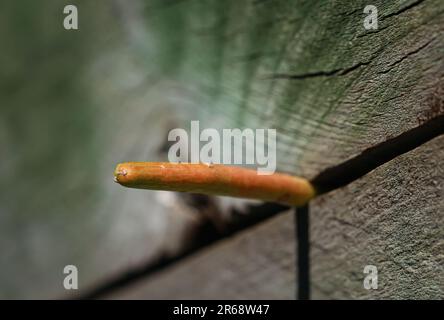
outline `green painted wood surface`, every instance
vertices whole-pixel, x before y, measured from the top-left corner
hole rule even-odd
[[[379,13],[379,30],[367,32],[363,27],[365,1],[173,1],[168,5],[148,6],[145,10],[147,27],[156,37],[169,39],[153,49],[154,59],[158,58],[162,76],[175,79],[178,85],[189,92],[190,98],[198,108],[207,112],[198,118],[205,118],[209,127],[218,121],[222,127],[278,128],[278,158],[279,170],[311,177],[321,170],[351,157],[366,148],[417,125],[429,117],[432,106],[427,102],[438,87],[442,87],[444,40],[443,30],[444,16],[444,4],[440,1],[426,1],[374,1]]]

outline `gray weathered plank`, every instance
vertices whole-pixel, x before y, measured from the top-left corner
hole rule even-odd
[[[185,91],[187,100],[197,110],[203,127],[276,128],[278,133],[277,159],[279,170],[311,178],[322,170],[354,156],[366,148],[412,128],[429,117],[432,107],[427,101],[442,84],[444,73],[444,4],[441,0],[373,1],[379,12],[379,30],[367,31],[363,26],[365,1],[317,1],[309,0],[239,1],[235,0],[223,1],[213,0],[203,2],[195,1],[178,1],[169,6],[162,6],[160,1],[145,11],[147,28],[154,36],[170,39],[160,43],[158,48],[154,49],[153,59],[160,64],[163,77],[167,78]]]
[[[110,293],[110,298],[138,299],[243,299],[286,299],[295,295],[295,277],[294,273],[295,247],[292,212],[287,212],[224,241],[203,250],[196,255],[154,276],[147,281],[143,280],[120,291]]]
[[[401,156],[342,189],[333,192],[313,201],[311,206],[312,232],[312,258],[313,292],[315,297],[340,299],[344,298],[363,299],[373,298],[420,299],[444,299],[444,136],[440,136],[407,154]],[[375,265],[379,272],[379,288],[375,290],[364,290],[362,283],[364,265]]]
[[[343,188],[324,195],[312,202],[310,208],[311,230],[311,272],[314,299],[333,298],[337,299],[358,298],[390,299],[407,298],[429,298],[440,299],[444,298],[443,242],[444,238],[444,168],[441,164],[444,158],[444,137],[441,136],[410,152],[387,163],[360,179]],[[111,294],[108,298],[119,299],[134,298],[147,299],[171,298],[210,299],[214,298],[245,299],[293,299],[295,291],[295,245],[292,213],[286,213],[209,248],[184,261],[133,285]],[[363,267],[370,264],[379,268],[379,289],[367,291],[363,286]]]

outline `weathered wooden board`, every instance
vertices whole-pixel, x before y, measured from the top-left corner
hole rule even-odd
[[[187,106],[198,111],[198,118],[206,127],[225,127],[278,128],[278,159],[279,170],[312,177],[323,169],[352,157],[369,147],[414,127],[443,111],[441,103],[437,109],[433,97],[442,93],[444,69],[444,3],[440,1],[375,1],[380,17],[380,30],[373,32],[365,31],[362,25],[365,1],[277,1],[208,1],[204,3],[196,1],[174,1],[165,7],[161,1],[145,8],[147,31],[160,39],[168,36],[169,42],[159,41],[159,47],[153,50],[153,59],[159,63],[159,73],[174,85],[179,96],[186,96]],[[184,284],[170,288],[166,285],[161,297],[183,297],[190,287],[195,286],[194,276],[187,280],[186,271],[170,281]],[[212,260],[220,261],[216,247],[206,259],[200,259],[192,270],[200,270]],[[161,278],[153,280],[158,284],[152,286],[147,297],[154,297],[163,285]],[[213,292],[203,285],[201,290],[189,297],[211,297]],[[220,288],[236,286],[240,277],[231,282],[219,283]],[[164,99],[173,105],[184,101]],[[192,111],[190,120],[197,119]],[[210,270],[225,264],[218,263]],[[212,288],[217,288],[217,284],[211,283]],[[252,289],[252,297],[257,297]]]
[[[292,212],[287,212],[261,224],[245,231],[240,234],[209,247],[196,255],[146,280],[142,280],[120,291],[111,292],[108,298],[129,299],[243,299],[287,299],[295,295],[295,245],[293,216]]]
[[[442,93],[444,68],[443,3],[439,1],[420,1],[376,2],[380,17],[380,29],[375,32],[365,31],[362,25],[365,2],[281,1],[247,2],[231,1],[211,1],[205,2],[185,1],[163,6],[161,1],[144,9],[148,33],[169,41],[159,41],[159,47],[151,51],[153,60],[158,62],[162,77],[175,87],[174,93],[185,97],[193,120],[197,111],[204,127],[269,127],[278,129],[278,148],[277,157],[279,170],[312,177],[323,169],[352,157],[365,149],[422,123],[443,110],[433,103],[433,97]],[[184,101],[164,98],[168,103],[176,106]]]
[[[360,179],[341,189],[336,190],[313,201],[310,206],[311,232],[311,272],[313,299],[333,298],[416,299],[444,299],[444,189],[444,165],[444,137],[441,136],[414,150],[387,163]],[[150,299],[170,298],[209,299],[215,298],[240,299],[293,299],[295,295],[295,252],[293,213],[286,213],[211,247],[180,263],[133,285],[110,294],[108,298],[118,299],[127,298]],[[375,265],[379,272],[379,288],[375,290],[363,289],[364,265]]]
[[[312,273],[313,295],[318,298],[353,299],[381,298],[388,299],[444,299],[444,136],[441,136],[414,150],[382,166],[373,172],[342,189],[333,192],[313,201],[311,205],[312,236]],[[375,265],[379,270],[379,288],[375,290],[364,290],[362,285],[364,265]]]
[[[276,128],[278,133],[278,148],[277,159],[280,171],[311,177],[323,169],[352,157],[368,147],[416,126],[430,116],[432,107],[428,101],[435,91],[442,86],[444,71],[444,4],[441,0],[373,1],[379,12],[379,30],[367,31],[363,26],[365,1],[343,1],[283,0],[263,1],[211,0],[207,1],[172,1],[167,7],[162,0],[144,9],[147,27],[150,33],[162,39],[168,37],[169,41],[159,41],[159,47],[153,50],[153,59],[159,63],[161,74],[187,93],[186,100],[198,110],[198,119],[207,127]]]
[[[25,298],[59,297],[66,293],[61,282],[63,266],[74,263],[80,270],[81,289],[166,251],[173,252],[180,246],[196,219],[180,203],[151,192],[122,189],[111,181],[116,162],[132,160],[167,160],[159,151],[171,127],[187,127],[190,120],[201,120],[206,127],[278,128],[278,170],[311,177],[322,169],[351,157],[365,148],[423,122],[436,112],[429,99],[443,86],[443,2],[439,0],[374,1],[381,18],[379,31],[367,32],[362,27],[364,1],[271,0],[267,1],[209,0],[167,1],[163,0],[71,2],[79,7],[81,29],[71,32],[62,29],[63,3],[55,0],[18,2],[10,0],[1,3],[2,83],[6,89],[1,98],[0,141],[2,152],[0,192],[0,269],[0,297]]]

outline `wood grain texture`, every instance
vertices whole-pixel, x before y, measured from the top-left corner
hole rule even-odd
[[[312,233],[312,276],[313,293],[316,298],[381,299],[444,299],[444,135],[410,152],[397,158],[344,188],[325,195],[313,201],[311,205]],[[375,265],[379,272],[379,288],[375,290],[364,290],[362,284],[364,275],[363,271],[364,265]]]
[[[295,275],[294,271],[295,251],[293,212],[287,212],[261,224],[245,231],[240,234],[211,246],[188,259],[162,272],[156,274],[152,277],[118,291],[112,292],[104,298],[119,299],[287,299],[295,295]]]
[[[148,37],[156,44],[142,54],[154,63],[149,76],[157,80],[156,95],[149,103],[185,109],[183,127],[187,128],[190,120],[201,120],[201,127],[232,128],[278,128],[278,148],[277,157],[279,170],[311,178],[322,170],[352,157],[369,147],[412,128],[444,110],[435,108],[433,97],[442,95],[444,68],[444,4],[441,0],[373,1],[379,11],[379,30],[371,32],[364,30],[362,25],[366,1],[277,0],[263,1],[188,1],[152,1],[140,11],[146,25],[147,38],[135,38],[141,48]],[[264,257],[275,253],[265,245],[281,232],[290,238],[291,215],[281,224],[269,221],[257,235],[248,231],[246,237],[255,239],[256,245],[244,245],[242,234],[231,242],[227,241],[186,262],[155,277],[149,285],[141,285],[137,291],[127,293],[130,297],[249,298],[294,298],[294,293],[288,279],[294,279],[294,270],[290,268],[275,268],[278,264],[294,265],[294,250],[284,249],[289,254],[282,261],[268,260]],[[357,290],[361,282],[352,279],[342,295],[328,290],[341,283],[326,282],[327,287],[314,291],[315,297],[364,297],[372,294]],[[372,177],[376,176],[383,180],[390,179],[393,168],[386,174],[379,169],[361,180],[373,183]],[[404,295],[423,297],[427,292],[416,291],[420,285],[410,290],[403,284]],[[356,280],[363,273],[356,257],[350,263]],[[249,278],[258,276],[271,281],[264,284],[249,283]],[[405,210],[416,213],[419,209],[404,196],[401,201],[410,205]],[[325,208],[315,203],[311,211],[333,210],[326,199]],[[345,193],[336,200],[342,204],[355,200]],[[368,189],[368,204],[381,189]],[[331,274],[325,269],[321,281],[340,273],[337,268]],[[254,259],[265,259],[264,270],[256,268]],[[398,297],[399,291],[387,289],[386,295],[377,296]],[[387,218],[386,226],[399,227],[399,221]],[[388,201],[394,195],[383,190],[380,194]],[[393,203],[393,216],[399,215],[399,208]],[[322,231],[332,236],[340,228]],[[391,186],[395,190],[402,189],[400,182]],[[281,246],[293,246],[294,242],[284,241]],[[388,254],[392,260],[397,252],[398,248]],[[433,233],[432,240],[439,241],[439,234]],[[416,184],[408,175],[402,178]],[[323,226],[314,224],[314,232]],[[429,289],[441,296],[441,290]],[[344,243],[338,241],[339,250]],[[393,280],[399,275],[391,273]],[[430,281],[436,278],[429,273]],[[313,266],[313,271],[323,266]],[[377,215],[374,211],[367,214]]]
[[[444,168],[442,164],[444,157],[444,137],[441,136],[416,149],[389,162],[344,188],[325,195],[313,201],[310,206],[311,231],[311,274],[314,299],[362,299],[366,298],[379,299],[444,299],[444,227]],[[291,213],[286,213],[209,248],[182,262],[130,287],[115,292],[107,298],[120,299],[132,298],[149,299],[174,298],[209,299],[293,299],[295,295],[295,251],[293,217]],[[363,267],[369,264],[377,266],[379,273],[379,289],[369,291],[363,288]]]
[[[67,294],[60,282],[64,265],[75,264],[81,271],[79,287],[84,288],[166,252],[172,254],[181,249],[189,234],[199,224],[196,211],[173,196],[160,193],[119,189],[112,181],[112,172],[117,162],[166,160],[166,153],[159,154],[171,127],[188,127],[190,120],[201,120],[203,127],[278,128],[278,170],[311,178],[321,170],[355,155],[364,149],[415,126],[437,112],[430,100],[443,86],[444,63],[443,18],[444,2],[440,0],[372,1],[380,10],[380,30],[368,33],[362,26],[366,1],[280,0],[207,0],[71,1],[80,11],[80,29],[73,32],[62,29],[63,3],[57,0],[33,1],[8,0],[1,3],[2,75],[0,81],[5,89],[1,96],[0,141],[2,153],[0,192],[0,298],[51,298]],[[269,278],[269,289],[258,288],[256,296],[290,297],[293,293],[292,274],[288,273],[282,281]],[[234,290],[249,292],[233,274]],[[282,263],[270,261],[270,266]]]
[[[205,126],[265,128],[276,128],[278,132],[278,150],[277,157],[279,170],[310,178],[322,170],[354,156],[364,149],[410,129],[428,117],[432,107],[428,102],[430,97],[442,84],[444,72],[444,2],[439,0],[373,1],[379,12],[379,30],[367,31],[363,26],[365,1],[280,0],[266,1],[214,1],[172,1],[169,6],[158,4],[146,8],[148,32],[158,37],[168,37],[169,41],[162,42],[153,57],[159,64],[163,76],[173,81],[187,93],[187,98],[199,112],[199,118]]]
[[[149,77],[157,81],[155,94],[149,103],[153,105],[166,105],[175,110],[184,109],[182,127],[188,128],[190,120],[201,120],[201,127],[224,128],[278,128],[278,170],[310,178],[329,166],[335,165],[358,154],[363,150],[418,125],[440,110],[435,110],[430,98],[442,91],[444,70],[444,3],[438,0],[386,1],[374,1],[379,11],[379,31],[365,31],[362,25],[366,1],[292,1],[282,0],[260,1],[191,1],[154,1],[141,6],[140,15],[146,28],[146,38],[133,38],[137,47],[143,47],[148,39],[156,44],[141,52],[141,57],[152,61]]]

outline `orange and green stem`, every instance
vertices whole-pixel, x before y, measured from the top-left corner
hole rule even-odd
[[[285,174],[277,173],[269,175],[260,175],[254,170],[238,167],[214,164],[215,165],[183,163],[153,162],[126,162],[118,165],[115,171],[115,181],[126,187],[145,189],[185,192],[253,199],[280,203],[295,206],[302,206],[315,196],[315,190],[311,183],[306,179]]]

